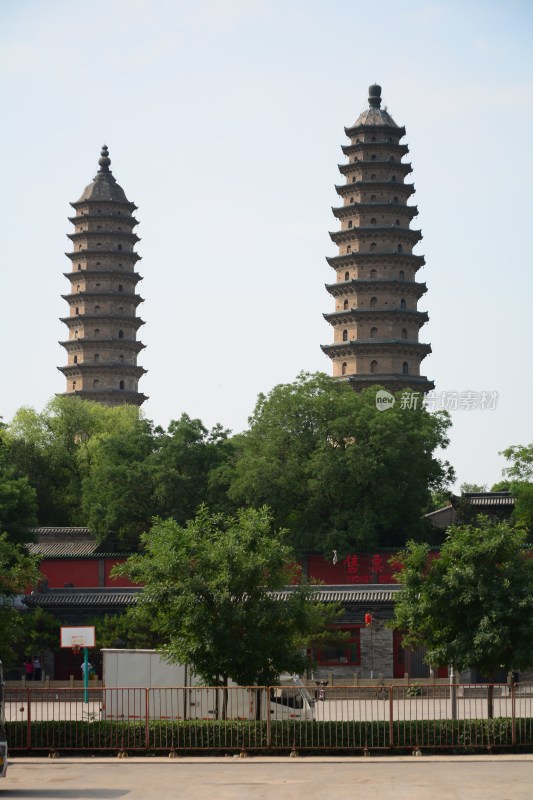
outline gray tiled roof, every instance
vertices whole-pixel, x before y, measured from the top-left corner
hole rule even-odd
[[[313,590],[314,599],[323,603],[335,602],[356,604],[379,603],[388,603],[393,602],[396,596],[402,587],[396,584],[365,584],[361,585],[353,585],[319,586]],[[294,590],[287,586],[286,590],[271,593],[277,599],[286,600]]]
[[[56,538],[75,538],[79,540],[80,538],[93,539],[92,535],[88,527],[50,527],[43,526],[39,527],[30,528],[29,532],[35,535],[38,539],[51,537]]]
[[[96,551],[98,550],[98,543],[94,542],[47,542],[31,543],[26,546],[31,555],[37,555],[45,558],[99,555]]]
[[[68,608],[81,607],[88,608],[111,607],[119,607],[131,605],[136,602],[136,597],[142,589],[138,588],[93,588],[71,589],[50,589],[44,592],[31,594],[24,599],[25,604],[32,607],[37,606],[45,608]]]
[[[366,125],[371,126],[384,126],[399,127],[387,111],[380,108],[370,108],[362,112],[352,127],[354,128],[360,126]]]

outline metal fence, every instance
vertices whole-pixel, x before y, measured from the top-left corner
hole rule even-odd
[[[293,687],[229,687],[123,688],[89,688],[86,703],[83,689],[9,688],[4,692],[10,751],[83,751],[96,752],[111,751],[189,753],[204,751],[215,753],[304,751],[325,752],[346,752],[436,750],[473,750],[533,746],[533,684],[499,685],[368,685],[346,686],[307,691]],[[489,716],[489,696],[492,692],[493,714]]]

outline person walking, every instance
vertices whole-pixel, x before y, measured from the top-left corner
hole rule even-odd
[[[39,656],[34,656],[33,661],[33,681],[41,681],[42,677],[42,673],[41,662]]]
[[[25,670],[25,675],[26,681],[32,681],[34,676],[34,669],[33,662],[31,658],[27,657],[24,664]]]

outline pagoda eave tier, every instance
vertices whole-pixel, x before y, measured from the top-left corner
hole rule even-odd
[[[139,378],[146,374],[147,370],[140,366],[117,363],[107,363],[103,362],[91,363],[85,363],[84,362],[56,368],[66,377],[70,378],[82,375],[87,378],[93,376],[97,377],[103,374],[114,373],[121,376],[131,376]]]
[[[388,181],[365,181],[361,180],[340,185],[335,185],[336,192],[342,197],[349,195],[358,190],[377,191],[390,191],[394,190],[394,194],[399,196],[401,195],[406,198],[415,193],[415,185],[411,183],[403,183]]]
[[[82,222],[105,221],[110,221],[114,223],[118,223],[125,224],[133,228],[139,224],[138,220],[136,218],[129,215],[108,214],[97,213],[99,214],[89,214],[77,215],[72,217],[68,217],[68,220],[74,225],[79,224]]]
[[[369,318],[384,321],[386,320],[403,321],[416,324],[420,327],[429,321],[429,317],[427,312],[403,309],[371,308],[365,309],[357,308],[322,314],[324,319],[334,325],[347,324],[364,319],[367,322]]]
[[[370,387],[383,388],[388,391],[393,392],[411,389],[416,392],[426,393],[435,389],[435,383],[424,376],[408,376],[401,374],[372,374],[370,375],[351,375],[347,379],[354,389],[359,390]]]
[[[358,215],[362,212],[372,213],[381,212],[389,213],[392,207],[399,217],[405,217],[410,220],[414,217],[418,215],[418,206],[399,205],[391,200],[385,203],[383,202],[371,202],[367,203],[353,202],[343,206],[331,208],[333,214],[336,218],[341,219],[353,216],[355,211]]]
[[[145,323],[141,318],[122,315],[106,315],[102,314],[98,315],[92,314],[81,314],[70,317],[62,318],[59,320],[69,327],[75,327],[76,325],[83,324],[87,322],[96,323],[103,323],[110,322],[128,325],[133,327],[137,330],[141,326],[145,324]]]
[[[326,290],[334,297],[351,294],[351,289],[368,291],[393,290],[399,290],[406,286],[408,287],[410,295],[415,295],[418,299],[427,292],[427,287],[425,283],[421,283],[396,279],[352,279],[345,281],[325,285]]]
[[[393,339],[360,339],[326,345],[321,346],[322,351],[331,358],[348,357],[355,354],[359,355],[390,354],[391,350],[396,355],[401,354],[423,358],[432,352],[430,344],[422,343],[415,340]]]
[[[67,237],[73,242],[80,240],[90,239],[92,240],[103,239],[101,240],[111,239],[113,243],[118,239],[126,240],[135,243],[141,241],[140,237],[135,233],[128,231],[114,229],[116,230],[108,230],[104,231],[92,230],[81,231],[67,234]]]
[[[90,300],[92,301],[100,299],[105,302],[111,298],[119,300],[120,299],[135,306],[137,306],[145,300],[139,295],[133,293],[114,291],[105,292],[97,291],[94,292],[80,291],[74,293],[62,295],[60,296],[70,304],[75,305],[76,300],[85,301]]]
[[[68,353],[75,352],[82,352],[87,348],[93,350],[96,345],[101,349],[109,349],[124,352],[129,352],[138,353],[147,346],[138,340],[124,339],[109,339],[101,338],[77,337],[79,338],[62,341],[58,341],[60,345],[65,348]]]
[[[409,148],[407,144],[389,142],[385,140],[379,141],[362,141],[347,145],[341,145],[344,155],[348,156],[365,149],[382,151],[385,147],[386,151],[392,152],[402,157],[409,152]]]
[[[124,272],[124,270],[112,270],[114,269],[105,270],[88,268],[83,270],[74,270],[70,272],[63,273],[64,276],[73,282],[82,279],[82,280],[88,275],[92,278],[98,277],[105,278],[115,278],[130,281],[136,283],[144,279],[138,272]]]
[[[347,266],[351,263],[356,263],[368,261],[369,265],[374,266],[377,264],[390,263],[396,266],[402,265],[413,266],[420,269],[425,263],[425,257],[421,255],[417,255],[393,251],[389,252],[363,252],[359,251],[332,257],[326,257],[327,262],[331,267],[335,268]]]
[[[362,238],[385,238],[390,240],[406,242],[413,246],[423,239],[421,230],[413,230],[409,228],[404,228],[394,225],[386,227],[379,226],[365,227],[356,226],[338,231],[329,232],[330,239],[336,244],[352,241],[356,241]]]
[[[351,138],[362,132],[375,133],[377,134],[382,132],[391,134],[401,139],[406,133],[406,128],[403,126],[380,124],[361,123],[353,126],[344,127],[345,135]]]
[[[112,198],[106,199],[81,199],[77,201],[70,202],[70,206],[75,209],[85,206],[94,207],[94,208],[101,207],[105,205],[111,205],[118,208],[125,208],[132,212],[138,210],[138,207],[132,202],[125,200],[120,200]]]
[[[106,250],[102,248],[92,249],[85,249],[72,252],[66,252],[65,255],[73,261],[78,260],[87,256],[112,256],[116,259],[121,258],[124,260],[132,260],[136,262],[143,258],[137,253],[133,251],[117,250],[116,249],[110,250]]]
[[[60,393],[60,396],[67,397],[77,397],[84,399],[109,405],[135,405],[140,406],[149,398],[142,393],[118,389],[96,390],[86,389]]]
[[[351,162],[344,164],[339,164],[338,167],[340,173],[346,175],[360,168],[386,168],[389,170],[393,170],[397,173],[405,176],[412,172],[412,168],[411,164],[393,161],[360,161]]]

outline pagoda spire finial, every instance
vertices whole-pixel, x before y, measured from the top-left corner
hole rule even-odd
[[[100,167],[99,172],[109,172],[109,169],[111,162],[107,145],[104,144],[101,150],[101,156],[98,162]]]
[[[369,96],[368,101],[371,108],[380,108],[381,104],[381,86],[377,84],[374,84],[369,87]]]

